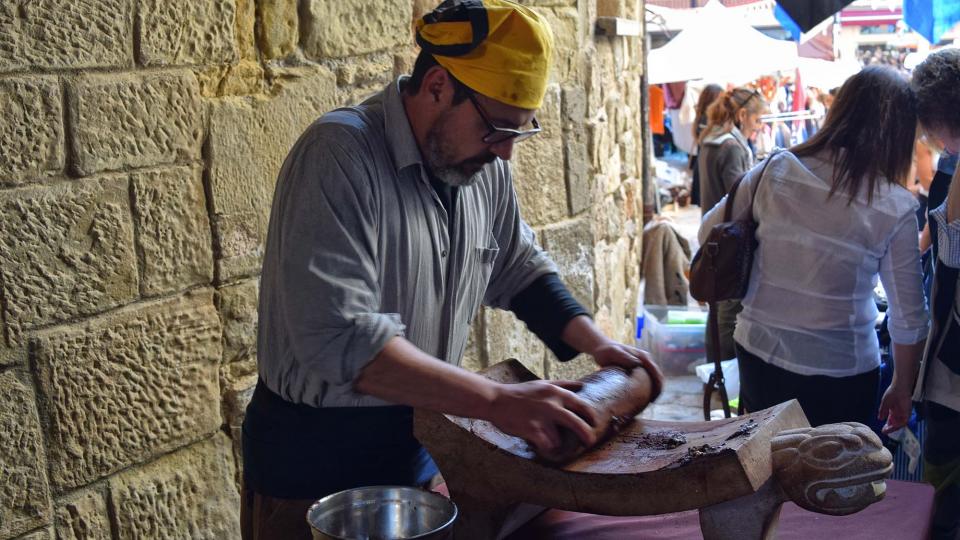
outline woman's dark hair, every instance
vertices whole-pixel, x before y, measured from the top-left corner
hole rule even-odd
[[[917,95],[919,121],[925,129],[944,129],[954,135],[960,134],[960,109],[957,105],[960,101],[960,49],[945,48],[931,54],[914,69],[912,76],[912,86]]]
[[[404,92],[410,95],[414,95],[418,93],[422,85],[426,72],[433,67],[440,65],[433,56],[425,51],[421,50],[415,62],[413,70],[410,76],[407,80]],[[452,104],[456,105],[467,99],[470,89],[448,72],[448,75],[453,82],[454,88],[454,94]]]
[[[790,149],[797,157],[826,153],[835,166],[829,196],[845,191],[849,198],[848,205],[852,203],[863,182],[867,183],[867,202],[871,202],[878,187],[880,177],[894,184],[900,184],[910,172],[916,135],[917,115],[917,101],[908,81],[892,68],[881,66],[867,66],[844,83],[826,117],[823,127],[809,140]]]
[[[694,140],[699,142],[700,134],[702,130],[701,123],[702,119],[705,127],[706,113],[708,106],[712,104],[723,91],[722,87],[716,84],[708,84],[701,92],[696,105],[695,112],[695,120],[692,127]]]

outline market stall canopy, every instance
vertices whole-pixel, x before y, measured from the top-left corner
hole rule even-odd
[[[803,84],[807,86],[827,90],[840,87],[849,77],[860,71],[861,65],[855,60],[843,60],[831,61],[820,59],[800,57],[798,66],[802,77]]]
[[[751,27],[740,17],[733,15],[717,0],[711,0],[690,19],[686,28],[664,46],[650,51],[648,58],[648,83],[653,84],[701,79],[713,82],[740,84],[775,71],[796,68],[798,56],[796,43],[771,38]]]

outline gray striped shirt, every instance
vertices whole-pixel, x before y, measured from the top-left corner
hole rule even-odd
[[[946,219],[946,211],[947,201],[940,206],[929,213],[936,220],[938,227],[938,256],[942,263],[952,268],[960,268],[960,218],[948,223]]]
[[[392,337],[402,335],[427,353],[458,366],[464,351],[471,323],[482,304],[507,310],[512,297],[538,278],[557,269],[535,242],[534,233],[521,218],[508,163],[498,159],[484,167],[473,185],[461,187],[449,217],[428,179],[400,97],[399,79],[357,107],[328,112],[309,127],[290,151],[279,175],[273,202],[261,277],[258,338],[258,372],[269,388],[288,401],[322,407],[388,405],[384,400],[354,392],[353,382]]]

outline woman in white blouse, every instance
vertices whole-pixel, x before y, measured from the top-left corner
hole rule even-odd
[[[796,397],[812,426],[849,420],[870,424],[877,414],[880,354],[875,325],[878,313],[872,293],[879,277],[888,295],[889,325],[896,365],[916,367],[928,329],[927,309],[922,290],[914,196],[901,184],[910,172],[916,129],[916,100],[907,80],[888,68],[870,66],[848,80],[841,89],[822,129],[807,142],[775,155],[760,180],[760,165],[750,171],[739,188],[733,210],[734,219],[743,219],[752,210],[759,244],[735,333],[741,381],[741,399],[746,409],[753,412]],[[892,397],[908,391],[914,374],[901,374],[899,369],[880,409],[902,417],[902,402]],[[723,219],[726,197],[704,219],[699,235],[702,244],[711,228]]]

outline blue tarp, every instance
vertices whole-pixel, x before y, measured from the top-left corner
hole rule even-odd
[[[937,44],[944,33],[960,21],[960,2],[953,0],[904,0],[903,7],[904,21],[912,29],[923,36],[932,44]]]
[[[780,4],[776,4],[774,12],[774,16],[781,26],[789,32],[792,40],[799,41],[802,33],[801,28],[783,8]]]

